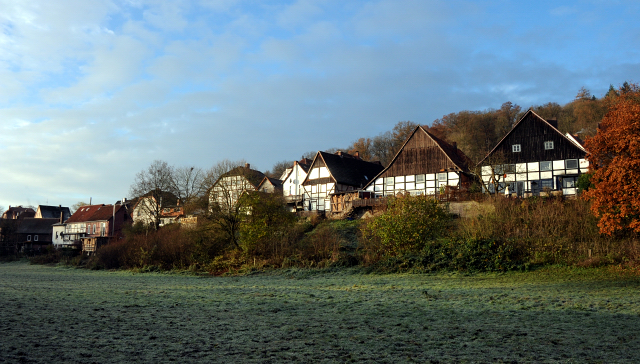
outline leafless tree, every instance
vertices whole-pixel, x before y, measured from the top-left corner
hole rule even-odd
[[[173,169],[172,178],[172,191],[185,207],[186,210],[191,210],[195,208],[196,200],[201,196],[206,193],[205,178],[206,177],[205,172],[200,168],[192,166],[188,167],[178,167]]]
[[[291,168],[293,164],[293,161],[284,160],[278,162],[272,167],[270,171],[266,171],[265,174],[266,175],[272,178],[280,178],[284,172],[287,168]]]
[[[71,206],[70,210],[71,214],[75,213],[78,209],[84,206],[88,205],[89,204],[82,201],[79,201]]]
[[[256,171],[247,168],[244,161],[235,161],[223,160],[208,170],[205,179],[205,185],[208,186],[208,199],[209,205],[207,211],[211,227],[224,232],[228,240],[235,249],[242,250],[240,245],[238,236],[241,223],[247,212],[247,208],[245,201],[242,197],[243,194],[254,189]]]
[[[154,160],[148,168],[143,170],[136,174],[134,182],[130,187],[130,195],[137,200],[134,210],[134,221],[141,221],[152,226],[157,229],[161,221],[161,216],[164,206],[172,203],[175,198],[173,177],[174,173],[174,168],[164,161]]]

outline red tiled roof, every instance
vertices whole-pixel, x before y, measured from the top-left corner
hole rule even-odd
[[[114,205],[103,205],[98,205],[82,206],[65,222],[68,223],[82,222],[95,221],[100,221],[109,220],[113,216],[114,210]],[[123,206],[121,205],[115,205],[115,213]]]

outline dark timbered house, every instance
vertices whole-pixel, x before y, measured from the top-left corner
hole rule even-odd
[[[585,158],[587,153],[579,139],[569,134],[564,134],[557,129],[557,121],[544,119],[530,109],[524,115],[483,160],[478,165],[481,171],[481,176],[485,192],[494,193],[501,193],[525,197],[533,195],[560,193],[564,195],[575,195],[577,191],[576,182],[580,174],[586,173],[589,165]]]
[[[367,184],[366,191],[372,192],[375,197],[393,196],[403,192],[415,195],[438,195],[447,188],[459,189],[468,187],[472,181],[471,175],[468,168],[470,161],[462,151],[457,148],[456,144],[450,144],[436,137],[427,131],[422,126],[418,126],[404,143],[391,162],[383,171]]]

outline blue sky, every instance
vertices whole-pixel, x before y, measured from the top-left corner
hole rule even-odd
[[[205,169],[224,159],[244,159],[257,169],[268,170],[278,161],[299,159],[306,152],[346,146],[359,137],[376,135],[407,119],[424,125],[451,112],[497,108],[508,100],[525,108],[549,102],[569,103],[583,86],[600,98],[611,85],[640,81],[640,3],[633,1],[354,1],[278,1],[204,0],[182,1],[109,0],[45,1],[0,0],[0,205],[71,204],[93,198],[93,203],[111,203],[127,195],[136,173],[158,158],[176,166],[196,165]]]

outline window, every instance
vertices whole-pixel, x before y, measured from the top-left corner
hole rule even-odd
[[[441,181],[446,181],[447,179],[447,173],[438,173],[438,180]]]
[[[514,164],[507,164],[509,165],[504,165],[504,172],[507,173],[516,173],[516,165]]]
[[[550,150],[554,149],[554,142],[552,141],[545,141],[544,144],[544,149],[546,150]]]
[[[521,145],[519,144],[513,144],[512,147],[512,152],[521,152]]]
[[[569,159],[571,160],[566,160],[566,168],[569,169],[577,169],[578,167],[578,160],[576,159]]]
[[[563,188],[573,188],[577,187],[575,185],[576,178],[574,177],[566,177],[562,179]]]
[[[387,177],[385,181],[386,185],[393,185],[394,183],[394,178],[392,177]]]
[[[551,171],[552,169],[552,162],[550,161],[543,161],[541,162],[540,163],[540,171]]]
[[[38,235],[34,235],[34,241],[38,241]]]
[[[31,241],[31,235],[27,235],[27,241]]]
[[[542,179],[541,182],[541,187],[544,191],[545,189],[552,190],[553,188],[553,179]]]
[[[416,179],[415,179],[417,183],[423,183],[425,180],[425,176],[423,175],[416,175]]]

